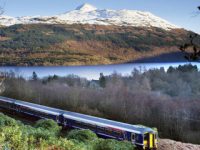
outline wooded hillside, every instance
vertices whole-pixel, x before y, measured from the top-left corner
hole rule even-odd
[[[37,24],[33,25],[15,25],[8,27],[0,27],[0,65],[26,65],[30,66],[35,65],[87,65],[105,64],[122,63],[133,61],[138,59],[145,58],[152,56],[157,56],[162,54],[175,52],[179,51],[179,46],[183,44],[189,36],[189,32],[182,29],[176,29],[168,31],[158,28],[150,28],[128,27],[110,26],[88,25],[52,25]]]

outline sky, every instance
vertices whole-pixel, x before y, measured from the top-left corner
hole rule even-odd
[[[116,0],[60,0],[6,0],[0,0],[0,4],[4,6],[5,11],[5,15],[17,17],[15,16],[32,16],[39,15],[43,16],[52,15],[63,13],[74,9],[80,5],[84,3],[88,3],[100,9],[114,9],[118,10],[123,9],[131,9],[135,10],[148,11],[174,24],[187,29],[200,33],[200,10],[198,14],[197,8],[200,4],[200,0]]]

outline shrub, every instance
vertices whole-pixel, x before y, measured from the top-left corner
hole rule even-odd
[[[120,141],[122,142],[111,139],[103,140],[105,139],[101,139],[95,144],[94,149],[95,150],[134,150],[135,148],[130,142],[126,142]]]
[[[37,128],[37,129],[32,130],[32,132],[28,133],[33,136],[36,141],[40,141],[40,139],[49,140],[53,138],[55,138],[55,134],[54,133],[49,131],[50,130],[45,130],[41,128]]]
[[[89,130],[73,130],[69,132],[67,136],[68,139],[72,139],[76,140],[80,142],[87,142],[92,141],[97,139],[97,135],[91,131]]]
[[[73,150],[127,150],[133,150],[133,146],[130,143],[126,142],[118,142],[114,140],[108,140],[98,139],[95,133],[94,133],[89,130],[74,130],[69,132],[68,136],[69,140],[67,138],[59,137],[55,134],[59,132],[60,131],[60,127],[52,120],[41,120],[36,123],[35,127],[34,127],[27,125],[22,124],[18,124],[18,122],[13,119],[2,114],[0,114],[0,119],[3,126],[0,127],[0,149],[4,149],[9,150],[13,149],[16,150],[27,150],[46,149]],[[7,120],[9,123],[5,123]]]
[[[3,141],[1,141],[3,145],[4,148],[8,147],[9,149],[13,149],[18,150],[27,149],[28,145],[28,138],[27,134],[24,134],[22,129],[18,126],[14,127],[3,127],[5,128],[1,129],[1,133],[0,138],[5,140]]]
[[[89,150],[85,147],[87,146],[82,143],[77,143],[72,140],[68,140],[65,138],[59,138],[58,140],[54,141],[54,148],[57,149],[72,150]]]
[[[54,121],[50,119],[46,119],[48,120],[40,120],[36,122],[35,127],[38,128],[45,129],[43,130],[48,130],[48,132],[51,131],[49,132],[56,134],[54,135],[58,135],[60,133],[61,129],[61,127]]]
[[[15,120],[1,113],[0,114],[0,127],[9,126],[16,126],[21,124],[21,122]]]

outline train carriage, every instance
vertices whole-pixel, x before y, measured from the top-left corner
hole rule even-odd
[[[100,118],[82,114],[64,111],[66,112],[63,115],[65,119],[65,125],[75,128],[82,129],[89,129],[93,131],[97,134],[104,137],[105,138],[111,138],[119,140],[126,140],[131,142],[139,148],[142,149],[156,149],[157,147],[157,132],[150,128],[139,125],[132,125],[128,124]]]
[[[60,112],[56,111],[54,110],[56,109],[52,109],[48,107],[42,106],[37,104],[27,103],[29,102],[24,102],[16,100],[14,103],[14,105],[18,106],[18,112],[19,112],[30,115],[43,119],[52,119],[56,121],[56,122],[60,122],[59,121]]]
[[[53,108],[36,104],[21,101],[3,97],[0,96],[0,107],[5,109],[9,109],[10,111],[14,111],[28,115],[33,116],[40,118],[47,119],[52,119],[61,125],[65,127],[68,127],[78,129],[88,129],[94,132],[98,135],[105,138],[110,138],[118,140],[126,140],[137,146],[138,149],[149,150],[157,149],[157,131],[155,131],[151,128],[138,125],[133,125],[119,122],[101,118],[91,116],[78,113],[71,112]]]

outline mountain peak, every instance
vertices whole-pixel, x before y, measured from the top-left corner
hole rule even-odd
[[[85,3],[75,9],[77,10],[68,11],[68,12],[53,16],[41,16],[19,17],[13,18],[15,17],[6,17],[0,16],[0,25],[11,26],[9,25],[20,24],[35,24],[39,23],[50,24],[88,24],[107,25],[125,26],[144,27],[154,27],[161,28],[166,30],[170,30],[178,27],[170,23],[165,20],[154,15],[148,12],[145,12],[133,10],[127,10],[125,9],[121,10],[99,9],[89,4]]]
[[[92,11],[97,10],[97,8],[87,3],[86,3],[84,4],[83,4],[76,8],[76,10],[80,10],[85,12],[89,12]]]

